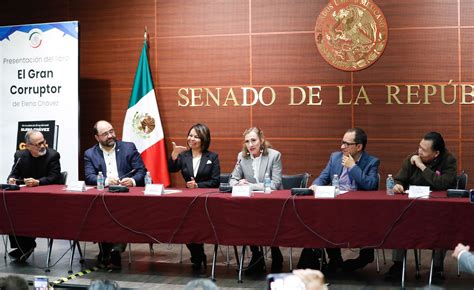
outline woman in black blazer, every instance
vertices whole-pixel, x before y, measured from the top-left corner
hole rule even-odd
[[[168,163],[169,172],[175,172],[180,171],[186,183],[187,188],[219,188],[220,166],[218,154],[208,151],[211,142],[210,131],[206,125],[197,123],[189,129],[187,139],[187,144],[189,148],[182,146],[178,146],[173,142],[173,150]],[[206,257],[203,244],[186,244],[190,251],[193,270],[200,271],[202,266],[207,267]]]

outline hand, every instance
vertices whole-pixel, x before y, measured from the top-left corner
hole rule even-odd
[[[416,165],[422,172],[426,167],[422,161],[420,156],[418,155],[413,155],[410,159],[411,164]]]
[[[9,178],[8,180],[8,184],[16,184],[16,179],[14,178]]]
[[[347,154],[349,155],[344,155],[342,161],[342,165],[347,168],[351,168],[355,165],[355,161],[352,156],[353,155]]]
[[[317,186],[318,185],[312,185],[308,188],[314,191],[312,192],[316,192]]]
[[[324,276],[322,272],[318,270],[306,269],[300,269],[296,270],[293,270],[293,274],[302,280],[302,281],[305,285],[306,290],[315,290],[326,289],[328,288],[324,288]]]
[[[117,177],[107,177],[108,184],[111,185],[119,185],[120,181]]]
[[[187,149],[186,147],[182,146],[177,146],[175,142],[172,142],[173,150],[171,154],[172,158],[173,161],[177,159],[178,155],[182,152],[186,151]]]
[[[249,184],[249,182],[245,179],[241,179],[238,181],[238,185],[242,185]]]
[[[119,181],[120,185],[130,187],[134,186],[133,185],[133,179],[131,178],[123,178],[120,182]]]
[[[186,183],[186,187],[189,188],[198,188],[198,184],[195,181],[193,177],[191,177],[191,181],[189,181]]]
[[[32,187],[39,186],[39,180],[37,180],[33,178],[25,178],[24,181],[25,185],[29,187]]]
[[[400,184],[395,184],[394,189],[393,187],[394,193],[399,193],[403,194],[404,193],[404,189],[402,185]]]
[[[458,244],[454,250],[452,254],[453,257],[457,259],[459,255],[460,252],[463,251],[469,251],[470,249],[470,247],[468,245],[466,246],[460,243],[458,243]]]

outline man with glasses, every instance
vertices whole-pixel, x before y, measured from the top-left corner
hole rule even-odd
[[[367,135],[361,128],[351,128],[345,133],[341,142],[340,150],[331,154],[329,161],[319,177],[314,180],[313,184],[310,188],[314,190],[319,186],[330,185],[334,174],[339,175],[339,187],[341,191],[372,190],[378,190],[379,181],[378,170],[380,162],[378,158],[371,156],[364,151],[367,143]],[[374,260],[374,249],[361,249],[358,258],[348,260],[344,262],[341,255],[341,250],[338,248],[328,248],[326,250],[329,258],[329,262],[326,271],[329,274],[334,273],[341,268],[345,271],[349,272],[364,267]]]
[[[403,193],[408,189],[410,185],[429,186],[431,191],[444,191],[450,188],[456,188],[457,166],[457,159],[446,149],[444,140],[441,134],[437,132],[428,132],[420,142],[417,151],[409,155],[403,162],[400,170],[393,180],[395,180],[394,193]],[[404,250],[397,249],[392,251],[392,259],[394,263],[385,275],[386,280],[398,280],[402,278],[403,265],[402,263],[405,252]],[[434,258],[433,278],[440,280],[444,279],[443,270],[444,259],[446,252],[445,250],[436,250]]]
[[[60,154],[56,151],[48,147],[43,135],[40,131],[34,130],[30,130],[25,135],[25,139],[26,149],[17,151],[14,155],[14,163],[8,179],[8,184],[24,184],[29,187],[53,184],[58,183],[60,179]],[[15,261],[20,262],[25,262],[34,250],[36,246],[35,237],[10,236],[11,250],[8,255]]]
[[[134,143],[130,142],[118,141],[113,127],[109,122],[102,120],[95,123],[93,129],[94,137],[98,143],[85,151],[84,157],[85,175],[85,182],[89,185],[97,185],[97,175],[101,171],[105,179],[105,186],[114,185],[121,185],[129,187],[134,186],[143,186],[146,169],[139,153]],[[125,249],[126,244],[120,243],[113,244],[111,243],[100,243],[100,252],[98,258],[99,262],[107,265],[109,269],[121,269],[121,254]]]

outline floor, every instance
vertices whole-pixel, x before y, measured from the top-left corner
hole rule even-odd
[[[60,284],[62,288],[79,289],[75,285],[88,285],[93,279],[108,279],[117,281],[123,289],[183,289],[189,281],[199,278],[209,278],[211,271],[212,245],[206,245],[205,249],[209,263],[206,274],[199,276],[194,275],[192,271],[187,248],[180,245],[154,245],[154,254],[150,253],[149,245],[141,244],[132,244],[131,264],[128,263],[129,251],[125,251],[122,256],[123,269],[119,272],[108,272],[103,268],[81,276],[77,275],[73,278]],[[26,264],[21,265],[10,261],[8,256],[0,265],[0,277],[12,274],[19,275],[30,281],[37,275],[47,275],[50,282],[68,276],[69,260],[69,241],[58,240],[54,242],[52,261],[55,265],[51,268],[49,273],[45,273],[46,249],[46,239],[37,239],[38,246]],[[431,256],[431,251],[423,250],[422,255],[421,277],[417,279],[414,274],[414,260],[410,250],[408,257],[408,272],[405,284],[405,289],[474,289],[474,276],[463,274],[457,278],[457,264],[449,251],[445,260],[445,280],[432,285],[428,286],[429,263]],[[385,250],[387,261],[384,265],[381,249],[380,258],[381,274],[377,273],[375,262],[352,274],[340,273],[327,280],[330,289],[350,290],[355,289],[400,289],[400,283],[385,282],[383,273],[387,271],[391,264],[391,250]],[[232,249],[229,253],[229,263],[227,263],[227,246],[220,246],[216,271],[217,284],[220,289],[265,289],[266,285],[265,276],[255,277],[243,277],[243,283],[237,283],[236,261]],[[95,258],[98,253],[98,245],[91,243],[86,243],[85,263],[80,264],[77,256],[73,262],[73,272],[77,273],[95,266]],[[345,259],[357,256],[357,251],[346,249],[342,252]],[[288,271],[288,248],[281,248],[285,258],[284,269]],[[296,264],[301,250],[296,248],[293,252],[293,262]],[[0,246],[0,256],[4,257],[4,246]],[[182,262],[180,262],[180,255],[182,247]],[[85,247],[83,242],[80,247]]]

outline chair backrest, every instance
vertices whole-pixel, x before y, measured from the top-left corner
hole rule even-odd
[[[68,173],[67,171],[62,171],[64,172],[61,172],[59,181],[58,183],[62,185],[65,185],[67,181]]]
[[[300,173],[302,174],[290,175],[283,175],[282,178],[282,183],[283,189],[300,188],[306,188],[310,174],[308,173]]]
[[[221,173],[221,174],[219,178],[219,182],[222,183],[229,183],[230,178],[230,174],[228,173]]]
[[[468,178],[468,174],[463,171],[462,172],[457,178],[457,189],[467,189]]]

